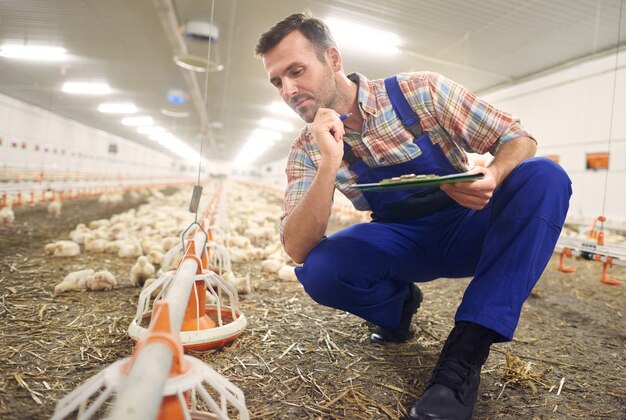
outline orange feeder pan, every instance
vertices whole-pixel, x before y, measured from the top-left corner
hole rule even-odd
[[[247,322],[245,315],[238,309],[238,298],[235,290],[216,274],[212,272],[196,275],[195,284],[191,291],[189,301],[185,313],[181,330],[179,334],[180,340],[185,350],[204,351],[221,347],[235,340],[245,329]],[[152,316],[152,311],[145,311],[134,318],[128,330],[129,334],[134,340],[139,340],[147,335]],[[166,273],[148,288],[144,289],[140,296],[140,306],[147,307],[151,292],[172,279],[171,273]],[[211,294],[221,301],[220,294],[227,294],[232,306],[210,303],[206,304],[207,284],[210,278],[223,291],[218,294],[215,287],[210,286]],[[165,284],[164,289],[169,285]]]

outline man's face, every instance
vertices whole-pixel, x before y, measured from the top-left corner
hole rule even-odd
[[[321,62],[313,45],[297,30],[288,35],[277,45],[263,56],[263,62],[270,81],[276,88],[283,99],[302,119],[308,123],[312,122],[317,111],[320,107],[333,109],[338,99],[337,85],[334,76],[334,71],[326,56],[325,62]]]

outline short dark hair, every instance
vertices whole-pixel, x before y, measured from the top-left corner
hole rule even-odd
[[[324,62],[324,54],[328,48],[337,46],[328,27],[323,21],[313,16],[311,12],[306,11],[302,13],[293,14],[284,19],[271,28],[266,32],[262,34],[256,46],[255,51],[258,56],[262,56],[272,49],[288,35],[295,31],[301,32],[307,40],[311,42],[315,48],[320,61]]]

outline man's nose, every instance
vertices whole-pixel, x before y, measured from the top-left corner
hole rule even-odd
[[[299,91],[298,87],[296,83],[290,80],[287,80],[283,81],[283,94],[287,102],[295,95],[299,92]]]

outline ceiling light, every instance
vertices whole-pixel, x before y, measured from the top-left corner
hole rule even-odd
[[[271,140],[275,141],[279,141],[283,139],[282,134],[276,131],[264,129],[255,129],[253,133],[253,137]]]
[[[247,141],[240,152],[235,160],[235,164],[239,166],[249,164],[255,160],[274,144],[274,141],[266,138],[255,137],[253,136]]]
[[[139,126],[137,130],[138,133],[143,134],[151,135],[153,134],[162,133],[165,131],[163,127],[155,126]]]
[[[253,137],[248,140],[248,144],[249,143],[255,147],[265,150],[273,145],[274,145],[275,142],[271,140],[262,138],[257,138]]]
[[[65,82],[62,87],[62,91],[66,93],[76,94],[97,95],[103,95],[110,94],[112,90],[111,90],[110,86],[106,83],[77,82]]]
[[[133,114],[137,112],[137,107],[132,103],[103,103],[98,106],[98,111],[103,113],[124,114]]]
[[[342,48],[363,50],[374,54],[380,52],[394,54],[399,52],[399,47],[401,40],[398,35],[387,31],[376,29],[366,25],[335,18],[328,18],[324,20],[331,30],[336,41]]]
[[[242,166],[250,163],[257,159],[265,150],[261,148],[256,147],[252,142],[248,141],[244,146],[240,152],[235,160],[235,164],[238,166]]]
[[[290,123],[285,121],[268,118],[263,118],[260,122],[261,126],[266,128],[283,131],[290,132],[294,130],[294,126]]]
[[[280,101],[274,101],[270,106],[270,111],[277,114],[290,117],[299,117],[297,113],[285,103]]]
[[[217,42],[219,35],[219,28],[211,23],[203,21],[189,21],[184,27],[184,34],[186,38],[191,39],[202,41],[208,41],[212,43]]]
[[[179,89],[170,89],[167,93],[166,97],[169,103],[173,104],[174,105],[179,105],[183,104],[187,101],[188,97],[188,95],[183,91]]]
[[[122,125],[129,126],[148,126],[153,125],[154,122],[151,116],[140,116],[138,117],[126,117],[121,120]]]
[[[152,140],[160,142],[170,138],[174,138],[172,134],[167,132],[157,132],[149,135],[149,139]]]
[[[11,58],[42,61],[55,61],[64,59],[66,56],[66,50],[61,47],[57,47],[33,45],[17,45],[5,44],[0,47],[0,56]]]

